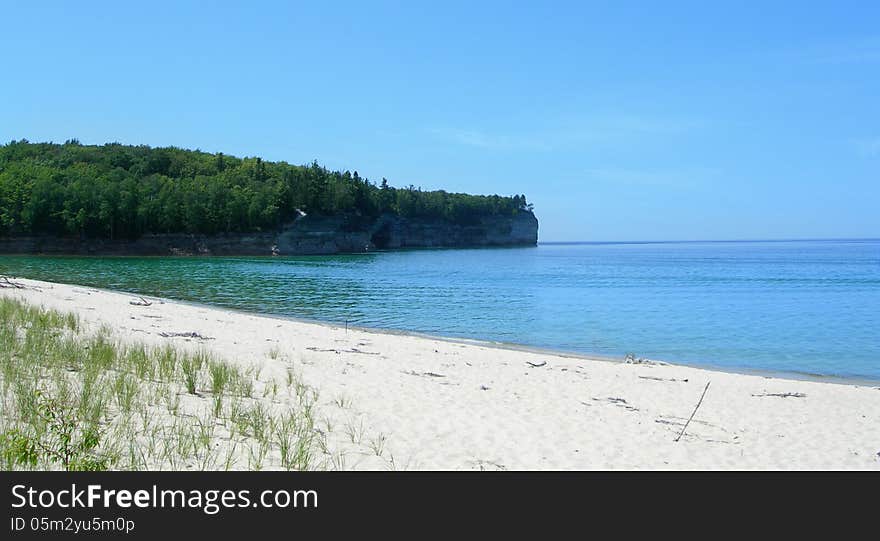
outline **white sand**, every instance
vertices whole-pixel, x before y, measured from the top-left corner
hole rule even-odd
[[[284,374],[291,367],[320,392],[319,407],[328,412],[343,410],[370,434],[387,436],[383,460],[356,457],[346,461],[345,468],[485,469],[880,469],[880,388],[722,372],[663,364],[628,364],[507,349],[277,319],[167,301],[144,307],[128,304],[135,296],[76,286],[21,280],[32,289],[0,289],[0,294],[76,314],[91,325],[108,324],[120,339],[155,344],[172,342],[183,347],[210,349],[231,361],[263,364],[263,374]],[[159,332],[193,332],[213,338],[207,341],[159,337]],[[704,400],[681,441],[674,441],[710,381]],[[803,397],[760,396],[771,393],[802,393]]]

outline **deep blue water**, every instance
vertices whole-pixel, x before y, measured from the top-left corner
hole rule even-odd
[[[653,359],[735,369],[758,369],[880,379],[880,241],[761,242],[542,245],[534,248],[384,252],[359,255],[268,258],[142,258],[0,257],[0,273],[144,293],[280,315],[422,332],[439,335],[503,341],[576,352],[621,356],[628,352]]]

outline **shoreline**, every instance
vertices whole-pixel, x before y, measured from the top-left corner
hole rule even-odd
[[[358,425],[369,434],[382,434],[396,468],[429,469],[880,469],[880,389],[870,386],[723,371],[675,364],[635,363],[532,349],[521,346],[353,327],[327,322],[312,322],[149,296],[151,306],[130,305],[138,294],[18,278],[28,289],[0,289],[0,295],[78,315],[90,330],[108,326],[117,340],[150,346],[175,345],[191,351],[210,351],[242,366],[257,367],[262,382],[282,377],[292,369],[321,395],[318,406],[336,428]],[[366,453],[354,454],[344,469],[381,469],[388,467]],[[675,440],[708,382],[712,385],[681,442]],[[202,339],[167,336],[182,331],[199,333]]]
[[[438,335],[423,332],[400,329],[350,325],[337,322],[276,314],[255,312],[244,309],[219,305],[203,302],[172,298],[88,285],[63,283],[23,278],[30,281],[75,287],[85,287],[108,293],[128,295],[147,298],[171,304],[180,304],[209,309],[224,310],[247,316],[254,316],[332,328],[346,328],[366,333],[393,336],[406,336],[481,347],[590,361],[626,364],[626,360],[618,356],[579,352],[525,344],[484,339]],[[656,364],[706,370],[721,373],[756,376],[768,378],[880,388],[880,379],[861,376],[845,376],[783,370],[738,368],[718,366],[709,362],[700,364],[661,359],[643,358],[644,364]]]

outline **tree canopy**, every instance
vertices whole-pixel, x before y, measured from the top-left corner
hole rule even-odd
[[[523,194],[511,197],[475,195],[422,190],[413,186],[394,188],[383,178],[378,185],[354,172],[331,171],[315,162],[308,165],[292,165],[285,162],[267,162],[258,157],[243,158],[170,147],[129,146],[116,143],[101,145],[83,145],[73,139],[62,144],[21,141],[0,145],[0,235],[77,235],[113,239],[138,237],[146,233],[197,233],[248,232],[269,230],[296,219],[300,212],[321,215],[348,215],[372,219],[386,212],[409,218],[441,219],[460,224],[475,224],[484,216],[512,215],[532,210]]]

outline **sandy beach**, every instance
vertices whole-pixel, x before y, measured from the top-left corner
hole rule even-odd
[[[318,406],[329,427],[356,426],[364,441],[382,441],[383,453],[369,453],[365,444],[348,446],[344,469],[564,470],[579,469],[880,469],[880,385],[846,384],[716,371],[652,362],[628,363],[599,360],[279,319],[151,298],[149,307],[130,304],[139,297],[85,287],[20,279],[27,289],[0,289],[0,294],[76,315],[92,329],[106,324],[120,341],[209,350],[231,362],[259,367],[260,378],[267,382],[292,370],[319,393]],[[192,333],[203,338],[165,337],[159,333]],[[706,390],[704,398],[680,440],[676,440]]]

